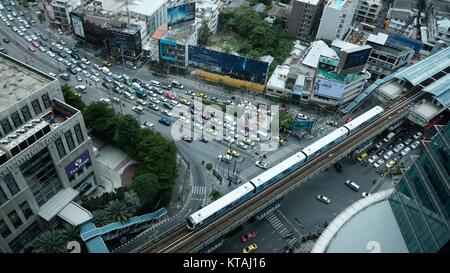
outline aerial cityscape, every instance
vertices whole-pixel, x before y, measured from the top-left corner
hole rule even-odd
[[[450,244],[450,0],[0,0],[0,253],[199,253],[247,255],[253,253],[449,253]],[[228,265],[251,269],[265,267],[265,259],[229,261]],[[220,268],[221,261],[188,259],[184,267]]]

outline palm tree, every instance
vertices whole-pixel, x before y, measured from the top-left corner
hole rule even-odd
[[[66,224],[62,230],[61,232],[66,242],[70,241],[77,240],[80,238],[80,231],[78,227],[67,224]]]
[[[105,212],[105,210],[97,210],[92,212],[93,218],[94,223],[99,227],[109,224],[111,222],[108,216]]]
[[[108,217],[111,221],[115,221],[124,222],[128,221],[134,215],[135,211],[135,209],[133,205],[127,204],[124,200],[120,200],[116,199],[118,200],[112,200],[105,209],[105,212]]]
[[[33,253],[66,253],[66,241],[61,231],[55,230],[50,230],[42,233],[38,236],[32,241]]]

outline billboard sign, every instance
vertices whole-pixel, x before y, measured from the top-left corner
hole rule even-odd
[[[187,3],[180,5],[167,8],[168,24],[170,26],[189,21],[194,20],[195,20],[195,2],[191,2],[193,3]]]
[[[312,128],[314,124],[314,121],[310,120],[299,119],[295,119],[292,125],[292,131],[296,132],[305,131],[311,131]]]
[[[345,84],[340,83],[325,79],[321,78],[316,78],[313,89],[315,93],[316,93],[330,97],[340,99],[345,89]]]
[[[234,55],[199,47],[193,46],[190,45],[188,54],[189,66],[201,69],[210,72],[229,76],[232,78],[261,84],[265,84],[267,76],[269,63]]]
[[[71,15],[71,19],[73,30],[75,34],[76,35],[83,38],[86,38],[85,35],[84,31],[83,22],[81,18],[73,14]]]
[[[338,67],[338,74],[348,74],[362,71],[372,51],[372,47],[366,45],[360,47],[347,50],[343,50],[340,57],[340,61]]]
[[[87,150],[81,154],[68,165],[65,168],[66,173],[68,177],[71,177],[85,165],[91,161],[89,153],[89,150]]]

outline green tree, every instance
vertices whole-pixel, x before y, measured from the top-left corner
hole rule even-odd
[[[37,15],[37,17],[40,23],[43,23],[41,22],[45,21],[46,18],[44,13],[42,12],[38,12]]]
[[[123,200],[117,200],[112,200],[105,209],[105,212],[109,219],[113,222],[125,222],[132,218],[135,212],[135,208],[131,205],[127,203]]]
[[[119,146],[122,149],[128,154],[131,155],[136,152],[136,142],[137,136],[140,128],[136,118],[129,114],[128,114],[118,119],[116,126],[116,130],[114,140]]]
[[[20,4],[25,8],[28,8],[29,6],[28,1],[26,0],[20,0]]]
[[[42,233],[35,238],[32,243],[33,252],[38,253],[63,253],[67,252],[66,249],[66,241],[64,236],[61,231],[57,230],[49,230]]]
[[[141,173],[134,177],[131,185],[131,189],[136,193],[138,197],[140,202],[144,205],[150,204],[154,202],[160,190],[160,185],[157,176],[151,173]]]
[[[80,239],[79,238],[79,231],[80,233],[79,227],[73,226],[69,224],[65,224],[63,229],[61,231],[62,236],[63,236],[65,241],[67,242]]]
[[[220,192],[214,189],[214,190],[211,191],[210,196],[213,202],[214,201],[218,199],[222,196]]]
[[[112,138],[115,134],[116,126],[118,118],[113,108],[107,104],[103,102],[95,102],[87,106],[83,114],[87,127],[92,128],[98,136],[108,140]]]
[[[66,84],[65,84],[61,86],[61,90],[63,94],[64,99],[66,103],[79,110],[82,112],[85,110],[86,106],[84,102],[82,101],[80,96],[74,95],[76,94],[72,91],[70,86]]]
[[[279,124],[280,128],[282,128],[286,130],[290,130],[292,125],[292,123],[294,119],[293,115],[289,113],[281,112],[279,114]]]
[[[212,163],[207,163],[206,165],[206,169],[209,170],[211,170],[213,167]]]
[[[101,227],[106,225],[110,223],[109,217],[108,216],[104,210],[97,210],[92,212],[93,220],[93,221],[97,227]]]
[[[211,38],[213,34],[210,30],[206,23],[205,23],[200,27],[198,37],[198,45],[201,47],[205,47],[209,45],[211,41]]]

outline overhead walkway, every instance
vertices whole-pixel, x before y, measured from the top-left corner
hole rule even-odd
[[[85,242],[87,248],[90,253],[110,253],[104,241],[105,240],[110,240],[118,237],[125,233],[135,233],[150,227],[156,219],[157,220],[168,213],[165,208],[158,209],[158,211],[131,218],[128,222],[115,222],[102,227],[98,227],[91,221],[81,225],[80,230],[81,239]]]

